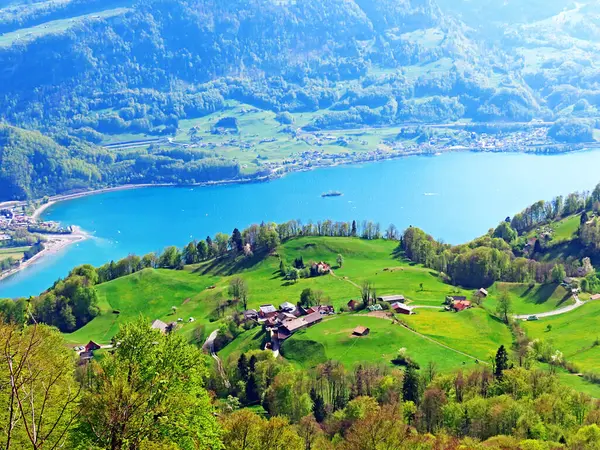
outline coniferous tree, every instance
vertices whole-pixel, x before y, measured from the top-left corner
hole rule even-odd
[[[495,374],[494,374],[496,378],[501,379],[503,375],[504,370],[508,369],[508,355],[504,346],[505,345],[501,345],[498,350],[495,359]]]
[[[402,388],[403,398],[405,402],[410,401],[414,402],[415,404],[419,404],[420,396],[420,381],[415,369],[412,365],[409,365],[406,370],[404,376],[403,386]]]

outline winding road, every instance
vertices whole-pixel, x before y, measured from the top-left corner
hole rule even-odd
[[[572,311],[582,306],[588,302],[580,300],[579,296],[575,294],[573,296],[575,303],[555,310],[543,313],[533,314],[518,315],[514,315],[513,318],[517,320],[527,320],[529,317],[536,316],[538,319],[543,318],[555,316],[567,313]]]

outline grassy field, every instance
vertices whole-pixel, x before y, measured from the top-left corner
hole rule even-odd
[[[488,290],[489,295],[484,301],[483,306],[489,311],[493,313],[496,309],[498,301],[502,292],[505,291],[509,294],[515,314],[536,314],[551,311],[574,303],[572,296],[566,289],[559,285],[555,284],[550,284],[544,285],[536,284],[531,287],[527,284],[507,283],[496,283]]]
[[[186,267],[185,271],[147,270],[98,286],[102,314],[86,326],[67,337],[71,343],[83,343],[91,339],[107,343],[118,329],[119,323],[143,314],[150,319],[173,320],[181,317],[186,321],[190,316],[214,329],[217,325],[209,321],[218,318],[215,311],[219,302],[226,300],[229,281],[235,274],[245,279],[249,288],[249,308],[256,308],[262,304],[271,303],[277,306],[286,301],[297,303],[304,288],[321,290],[329,303],[338,310],[352,299],[361,299],[360,283],[364,280],[372,281],[379,294],[401,294],[414,303],[440,305],[446,296],[455,291],[454,287],[444,284],[432,271],[411,264],[395,255],[396,243],[383,240],[370,241],[348,238],[307,237],[292,240],[281,246],[277,252],[279,256],[256,257],[249,260],[217,261]],[[342,269],[334,268],[335,274],[299,280],[295,283],[284,280],[279,273],[280,256],[290,265],[296,257],[302,256],[305,263],[323,260],[335,266],[336,256],[341,253],[345,259]],[[191,332],[192,326],[188,324],[183,326],[184,332]],[[171,315],[171,306],[178,307],[177,315]],[[119,310],[121,314],[113,314],[112,310]],[[468,291],[459,291],[467,295]]]
[[[500,345],[510,346],[513,338],[507,326],[496,318],[490,315],[483,308],[474,308],[458,313],[432,310],[428,309],[418,309],[417,314],[409,316],[400,316],[416,331],[448,346],[473,356],[483,361],[489,361],[495,354]]]
[[[113,335],[117,332],[120,324],[136,319],[141,315],[151,320],[158,319],[168,322],[183,318],[185,322],[182,326],[183,332],[191,332],[193,325],[186,322],[190,317],[199,318],[201,322],[209,323],[207,317],[218,301],[207,288],[216,280],[213,276],[195,277],[184,271],[156,270],[147,269],[127,277],[102,284],[98,287],[101,315],[85,326],[73,333],[65,335],[69,343],[82,344],[92,339],[100,343],[108,343]],[[178,308],[176,314],[172,314],[172,305]],[[112,313],[119,310],[119,314]]]
[[[594,345],[596,340],[600,337],[597,326],[600,322],[600,302],[596,301],[587,304],[567,314],[548,318],[542,320],[523,323],[523,327],[530,338],[535,339],[542,339],[552,343],[555,348],[563,352],[565,359],[578,365],[582,371],[598,371],[600,367],[600,346]],[[549,332],[547,326],[551,327]]]
[[[227,346],[219,352],[219,357],[225,361],[231,356],[237,357],[241,354],[254,350],[262,350],[263,341],[267,338],[267,334],[263,331],[262,327],[257,327],[243,333],[236,338],[235,343]]]
[[[23,247],[0,248],[0,261],[11,257],[16,260],[21,260],[24,256],[24,252],[28,251],[30,248],[28,245]]]
[[[296,333],[282,344],[282,352],[286,358],[296,364],[305,367],[311,367],[330,359],[339,361],[349,366],[362,362],[390,364],[401,348],[406,348],[408,355],[424,367],[431,361],[435,362],[439,370],[448,370],[476,365],[475,361],[425,339],[396,324],[389,320],[358,314],[348,314],[329,319],[306,330]],[[370,328],[369,336],[359,337],[352,336],[352,331],[357,325]]]

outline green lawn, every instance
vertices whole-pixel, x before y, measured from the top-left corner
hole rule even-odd
[[[349,367],[361,362],[390,364],[401,348],[406,348],[408,355],[424,368],[430,361],[435,361],[439,370],[450,370],[462,367],[474,367],[475,361],[417,335],[399,325],[387,320],[360,314],[344,314],[324,321],[308,329],[296,333],[283,343],[282,352],[285,358],[298,365],[305,367],[311,367],[330,359],[339,361]],[[370,328],[369,336],[359,337],[352,336],[352,331],[357,325]]]
[[[190,333],[194,325],[186,322],[191,317],[208,324],[208,317],[217,301],[211,290],[206,289],[216,280],[213,276],[195,277],[184,271],[158,270],[146,269],[133,275],[102,284],[98,287],[101,315],[82,328],[73,333],[65,335],[68,342],[75,344],[82,344],[92,339],[100,343],[108,343],[113,335],[117,332],[120,324],[137,319],[141,314],[151,320],[158,319],[165,321],[173,321],[183,317],[182,331]],[[176,314],[172,314],[172,305],[178,308]],[[112,313],[120,310],[120,314]]]
[[[527,284],[507,283],[496,283],[488,290],[489,296],[483,301],[483,306],[491,312],[495,312],[500,294],[504,291],[508,292],[513,305],[513,314],[534,314],[551,311],[572,304],[574,301],[570,293],[566,289],[559,285],[555,284],[548,284],[544,285],[536,284],[531,287]]]
[[[475,308],[458,313],[432,310],[428,309],[417,309],[417,314],[409,316],[399,316],[417,331],[453,348],[478,358],[483,361],[489,361],[495,354],[500,344],[510,348],[512,340],[511,332],[504,323],[489,314],[483,308]]]
[[[363,280],[371,280],[379,294],[397,293],[404,295],[413,303],[439,305],[454,288],[445,284],[431,271],[409,263],[395,254],[396,243],[383,240],[369,241],[356,238],[305,237],[288,241],[277,250],[278,256],[256,256],[250,259],[215,261],[187,267],[185,271],[147,270],[100,285],[98,289],[102,314],[80,330],[67,336],[71,343],[83,343],[91,339],[106,343],[117,332],[119,323],[135,318],[142,314],[150,319],[173,320],[181,317],[185,321],[191,317],[213,329],[218,325],[209,321],[217,319],[216,308],[219,303],[228,299],[228,284],[233,275],[246,279],[249,289],[249,308],[257,308],[262,304],[271,303],[277,306],[286,301],[297,303],[304,288],[322,290],[327,301],[338,310],[351,299],[360,299],[360,285]],[[279,257],[291,264],[296,257],[302,256],[306,265],[313,261],[324,260],[335,266],[336,257],[340,253],[344,255],[345,261],[342,269],[335,268],[335,274],[299,280],[295,283],[283,279],[279,272]],[[193,326],[185,323],[183,331],[190,334]],[[171,306],[177,306],[177,315],[171,315]],[[119,310],[121,314],[113,314],[112,310]]]
[[[30,248],[28,245],[23,247],[16,247],[4,248],[0,248],[0,261],[11,257],[16,260],[21,260],[24,256],[24,252],[28,251]]]
[[[595,301],[587,304],[569,313],[536,321],[522,323],[523,327],[530,338],[535,339],[541,339],[551,342],[555,348],[563,352],[564,356],[567,360],[575,363],[584,371],[600,371],[600,347],[592,345],[600,335],[598,327],[600,323],[600,301]],[[549,332],[547,326],[552,326]]]
[[[219,352],[219,356],[224,362],[233,355],[235,358],[241,354],[254,350],[262,350],[262,345],[267,335],[260,326],[247,331],[246,331],[237,337],[234,342],[231,343]]]

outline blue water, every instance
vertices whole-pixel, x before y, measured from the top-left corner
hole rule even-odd
[[[410,225],[419,226],[436,237],[451,243],[462,243],[484,233],[508,215],[512,215],[535,201],[579,190],[591,190],[600,180],[600,150],[555,156],[540,156],[521,154],[454,153],[435,157],[415,157],[354,166],[342,166],[292,174],[269,183],[191,188],[149,188],[114,192],[62,202],[48,209],[44,215],[45,219],[59,221],[66,225],[75,224],[93,235],[92,239],[71,246],[51,258],[47,258],[0,283],[0,298],[37,295],[76,265],[87,263],[98,265],[123,257],[130,253],[142,254],[160,250],[169,245],[183,245],[195,238],[201,239],[220,231],[230,233],[233,228],[266,221],[278,222],[296,219],[315,221],[328,218],[335,220],[369,220],[380,222],[383,230],[391,223],[402,229]],[[343,197],[321,198],[320,193],[337,189],[344,193]]]

